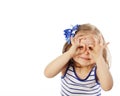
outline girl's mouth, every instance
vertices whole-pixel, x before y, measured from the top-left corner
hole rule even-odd
[[[86,60],[92,60],[90,58],[84,57],[79,57]]]

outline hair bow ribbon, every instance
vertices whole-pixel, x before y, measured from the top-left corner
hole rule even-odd
[[[67,42],[68,42],[69,45],[71,41],[70,38],[75,36],[75,33],[78,29],[79,25],[78,24],[74,26],[70,29],[69,27],[69,29],[65,29],[64,32],[65,37]]]

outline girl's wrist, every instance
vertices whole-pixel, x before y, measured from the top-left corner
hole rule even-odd
[[[104,59],[101,55],[98,59],[97,57],[96,64],[96,65],[101,66],[102,66],[103,63],[104,65],[105,61]]]
[[[73,58],[74,55],[73,52],[72,53],[69,49],[66,53],[68,57],[69,56],[70,59]]]

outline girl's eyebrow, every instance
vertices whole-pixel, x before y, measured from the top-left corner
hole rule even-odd
[[[85,35],[79,34],[81,35],[77,35],[76,37],[81,37]]]

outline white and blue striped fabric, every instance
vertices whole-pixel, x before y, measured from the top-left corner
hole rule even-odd
[[[96,66],[93,67],[88,76],[84,79],[80,79],[77,75],[73,66],[71,65],[70,64],[66,71],[64,75],[64,76],[61,77],[61,95],[64,96],[101,96],[101,89],[100,85],[97,81],[96,76]]]

